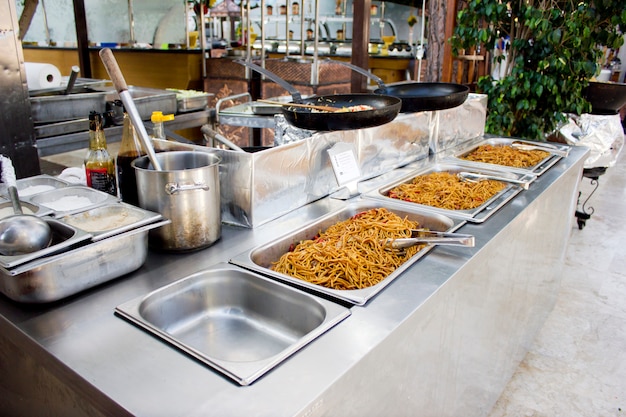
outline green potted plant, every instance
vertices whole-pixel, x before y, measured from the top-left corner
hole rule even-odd
[[[626,0],[594,0],[587,2],[576,0],[522,0],[507,2],[499,0],[468,0],[465,8],[459,12],[454,34],[450,41],[454,55],[463,49],[480,48],[504,52],[494,59],[502,68],[501,73],[488,75],[478,79],[477,90],[489,96],[487,117],[485,131],[493,134],[542,140],[555,131],[559,123],[566,120],[566,113],[580,114],[591,111],[591,106],[584,96],[583,92],[589,81],[599,72],[605,49],[618,49],[624,42],[623,31],[626,26]]]

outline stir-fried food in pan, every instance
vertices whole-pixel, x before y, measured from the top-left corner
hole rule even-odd
[[[532,167],[538,164],[550,155],[550,153],[542,150],[526,150],[516,149],[507,145],[487,145],[478,146],[475,150],[460,158],[466,160],[494,164],[520,168],[527,168]]]
[[[385,248],[385,240],[391,238],[405,238],[411,236],[411,229],[420,228],[418,222],[403,218],[384,208],[376,208],[357,214],[346,220],[336,223],[320,233],[312,239],[300,242],[271,266],[272,270],[318,285],[339,290],[352,290],[370,287],[380,282],[426,245],[417,245],[402,251],[391,251]]]
[[[469,210],[480,206],[507,186],[502,182],[494,180],[467,181],[450,172],[433,172],[428,174],[417,176],[409,182],[401,184],[391,189],[388,193],[388,197],[419,204],[451,210]]]

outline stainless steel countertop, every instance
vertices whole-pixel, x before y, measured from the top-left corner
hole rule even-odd
[[[4,343],[0,338],[0,352],[7,344],[32,357],[32,362],[45,367],[53,375],[103,413],[127,413],[147,416],[168,415],[253,415],[257,416],[308,415],[332,415],[330,399],[345,398],[345,407],[363,416],[356,403],[368,404],[358,393],[368,391],[387,363],[377,361],[382,350],[394,345],[394,338],[406,329],[406,324],[433,307],[426,307],[427,301],[446,289],[446,283],[498,250],[490,244],[501,238],[510,223],[515,230],[524,230],[524,223],[536,218],[545,209],[543,199],[552,194],[548,202],[563,200],[564,209],[569,209],[577,191],[576,186],[588,150],[582,147],[572,149],[569,155],[536,180],[530,187],[483,224],[467,224],[457,231],[476,236],[475,248],[438,247],[414,265],[364,306],[351,307],[352,315],[250,386],[242,387],[116,316],[113,311],[117,305],[219,262],[227,262],[231,257],[259,244],[267,242],[302,224],[342,205],[343,201],[325,198],[252,230],[224,225],[221,239],[209,248],[194,253],[178,254],[150,252],[145,265],[136,272],[63,301],[49,305],[22,305],[0,297],[0,334],[4,335]],[[556,213],[562,219],[552,243],[537,242],[538,258],[543,245],[555,246],[557,255],[565,245],[574,213]],[[398,380],[388,385],[389,376],[381,377],[379,392],[408,389],[404,385],[420,375],[397,375]],[[371,381],[354,380],[352,385],[336,383],[363,366],[368,366]],[[17,392],[29,383],[10,373],[1,378]],[[500,253],[502,257],[521,262],[519,253]],[[566,177],[568,190],[554,185]],[[0,365],[0,371],[9,373],[10,365]],[[397,345],[403,353],[412,347]]]

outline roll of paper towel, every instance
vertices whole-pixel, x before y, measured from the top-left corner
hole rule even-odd
[[[30,90],[59,87],[61,83],[61,75],[59,69],[55,66],[51,64],[45,63],[26,62],[25,65],[28,89]]]

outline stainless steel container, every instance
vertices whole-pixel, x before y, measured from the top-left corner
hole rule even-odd
[[[159,213],[171,220],[170,224],[151,231],[149,237],[149,245],[154,248],[169,251],[189,251],[209,246],[221,237],[221,221],[219,171],[220,158],[216,154],[208,153],[179,151],[181,152],[164,152],[156,155],[163,170],[155,171],[147,156],[135,160],[132,164],[136,171],[139,204],[142,208]]]

